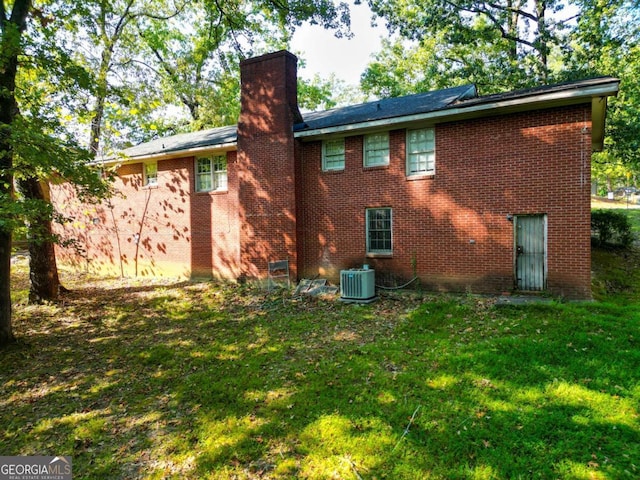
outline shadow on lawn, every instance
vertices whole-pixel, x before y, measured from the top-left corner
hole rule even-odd
[[[5,427],[0,443],[4,455],[72,455],[77,478],[232,478],[370,478],[466,478],[571,477],[585,470],[603,478],[623,478],[639,454],[636,378],[628,377],[638,364],[636,327],[609,322],[620,338],[615,341],[595,323],[596,311],[587,305],[564,313],[559,306],[496,309],[488,301],[464,298],[420,304],[428,297],[392,295],[365,307],[308,298],[296,300],[239,286],[182,284],[77,290],[60,306],[20,309],[15,323],[29,344],[9,350],[0,361],[0,421]]]

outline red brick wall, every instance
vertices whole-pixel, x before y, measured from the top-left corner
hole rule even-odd
[[[192,242],[191,256],[192,276],[229,278],[234,279],[241,274],[239,251],[238,186],[237,161],[236,152],[228,152],[227,157],[228,179],[228,190],[217,192],[193,192],[191,203],[191,220]],[[195,185],[194,168],[191,168],[190,185]],[[191,165],[195,165],[192,158]]]
[[[230,152],[228,158],[229,192],[194,193],[194,157],[158,161],[158,186],[143,187],[142,163],[124,165],[118,169],[114,188],[118,193],[109,200],[96,205],[82,204],[69,184],[53,185],[51,198],[59,211],[70,219],[59,230],[64,239],[75,239],[79,249],[58,247],[58,256],[62,262],[70,263],[82,268],[127,276],[194,276],[236,278],[239,274],[239,263],[237,201],[237,173],[235,169],[235,152]]]
[[[390,131],[391,162],[387,167],[363,168],[361,135],[346,137],[346,168],[339,172],[321,172],[321,142],[294,141],[291,125],[300,118],[296,102],[296,58],[285,51],[244,61],[241,65],[242,85],[241,113],[238,125],[238,152],[228,153],[229,192],[194,193],[194,158],[158,161],[158,187],[142,188],[142,163],[121,166],[115,188],[122,193],[98,206],[80,204],[65,184],[53,188],[53,199],[65,215],[75,217],[64,226],[67,237],[76,239],[85,252],[82,256],[71,249],[60,249],[61,258],[86,266],[128,275],[160,275],[169,273],[194,276],[265,277],[267,260],[289,258],[293,277],[312,277],[318,274],[337,282],[340,270],[368,263],[375,269],[378,280],[404,282],[417,274],[422,284],[433,289],[496,293],[514,289],[513,225],[506,215],[546,214],[548,221],[548,289],[555,294],[579,298],[590,298],[590,105],[584,105],[439,124],[436,128],[436,173],[429,177],[407,178],[405,172],[405,129]],[[365,253],[365,208],[390,206],[393,210],[393,256],[370,258]]]
[[[390,132],[391,161],[387,168],[364,169],[362,161],[362,136],[347,137],[345,170],[340,172],[321,172],[321,142],[309,142],[302,146],[299,187],[304,194],[298,207],[301,276],[310,277],[319,274],[338,281],[339,270],[367,263],[374,267],[379,280],[392,278],[398,282],[411,279],[415,270],[424,286],[435,289],[486,292],[512,291],[514,282],[513,224],[506,219],[507,214],[546,214],[548,219],[548,289],[556,294],[580,298],[590,298],[590,107],[585,105],[436,125],[436,174],[413,180],[405,176],[405,129]],[[366,258],[365,211],[369,207],[393,207],[393,255],[389,258]]]
[[[295,160],[292,124],[300,119],[297,104],[296,57],[283,51],[248,60],[241,63],[241,81],[242,85],[241,112],[238,125],[238,140],[239,202],[241,259],[243,272],[247,277],[264,277],[267,272],[267,261],[289,259],[292,272],[295,278],[297,258],[296,235]]]

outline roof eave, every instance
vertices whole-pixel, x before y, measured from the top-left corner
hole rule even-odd
[[[606,110],[606,97],[618,94],[619,80],[613,79],[600,84],[555,92],[537,93],[516,98],[491,101],[484,103],[478,103],[472,100],[470,105],[465,105],[462,101],[460,105],[424,113],[357,123],[296,132],[294,137],[309,141],[330,135],[354,135],[383,128],[402,128],[408,125],[421,122],[428,123],[440,123],[446,121],[463,120],[481,117],[488,114],[497,115],[591,102],[593,109],[596,105],[596,99],[605,99],[600,103],[598,112],[594,111],[594,127],[597,121],[602,123],[593,128],[593,132],[604,138],[604,117]],[[594,137],[594,146],[598,145],[598,139]]]
[[[162,152],[155,152],[146,154],[134,155],[130,156],[123,153],[116,157],[112,157],[102,160],[95,160],[90,163],[92,165],[101,166],[114,165],[118,164],[120,165],[152,161],[165,160],[179,158],[184,158],[200,156],[208,154],[232,151],[237,150],[237,142],[230,142],[228,143],[196,147],[187,149]]]

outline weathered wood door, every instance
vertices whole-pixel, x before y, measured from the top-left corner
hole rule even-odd
[[[547,227],[546,215],[518,215],[514,217],[515,267],[515,282],[517,290],[538,291],[546,289],[547,265],[546,239]]]

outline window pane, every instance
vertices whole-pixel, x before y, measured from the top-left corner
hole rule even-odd
[[[208,191],[212,190],[212,178],[211,171],[212,167],[211,163],[211,159],[207,158],[198,158],[196,164],[196,191]]]
[[[210,159],[206,158],[202,158],[197,160],[197,170],[199,174],[206,174],[211,172],[211,163]]]
[[[433,172],[435,168],[435,132],[433,128],[425,128],[427,129],[411,130],[407,131],[407,175]]]
[[[227,190],[227,172],[216,172],[215,175],[215,189],[218,190]]]
[[[199,158],[196,162],[196,191],[202,191],[227,190],[227,163],[226,156],[222,155],[211,158]]]
[[[144,169],[145,185],[157,185],[157,163],[148,163],[144,165],[145,171]]]
[[[323,144],[323,170],[337,170],[344,169],[345,157],[345,148],[344,139],[338,139],[336,140],[325,141]]]
[[[227,163],[226,156],[218,156],[214,158],[215,185],[215,190],[227,190]]]
[[[364,137],[364,166],[370,166],[385,165],[389,164],[389,140],[388,133],[384,133],[368,135]]]
[[[392,253],[392,233],[391,208],[383,208],[381,209],[367,209],[367,253]]]

